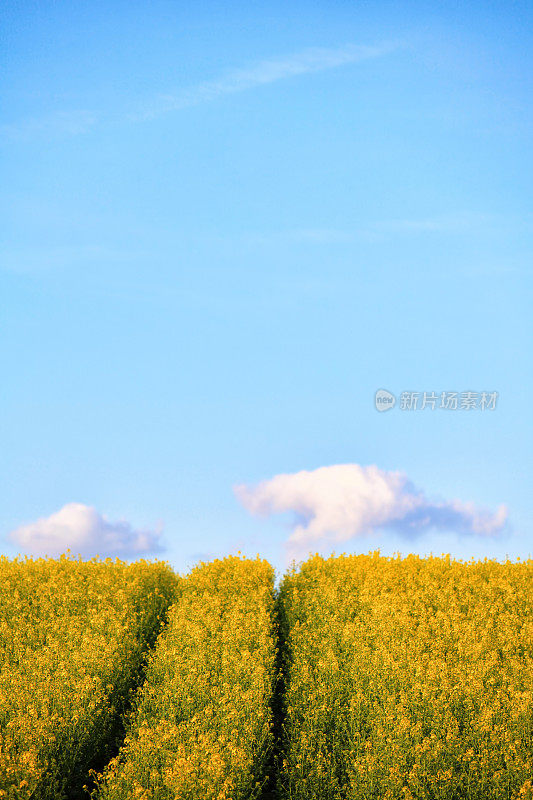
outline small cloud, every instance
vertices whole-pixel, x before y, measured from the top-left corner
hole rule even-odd
[[[234,488],[235,494],[244,507],[253,514],[268,516],[275,513],[294,512],[295,522],[287,544],[291,550],[302,552],[318,545],[345,542],[385,528],[409,536],[433,529],[451,531],[466,535],[492,536],[503,530],[507,520],[507,508],[501,504],[495,513],[476,507],[472,502],[430,500],[400,472],[387,472],[375,466],[364,467],[356,464],[342,464],[289,474],[280,474],[255,486],[238,485]]]
[[[13,530],[9,538],[25,552],[37,556],[58,556],[70,549],[76,555],[88,558],[98,555],[103,557],[116,556],[123,558],[135,557],[160,552],[162,548],[159,543],[160,533],[146,530],[136,530],[126,521],[110,522],[92,507],[79,503],[69,503],[55,513]]]

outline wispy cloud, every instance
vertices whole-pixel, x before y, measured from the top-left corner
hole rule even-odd
[[[246,233],[243,238],[252,245],[279,244],[284,246],[288,244],[305,245],[323,245],[350,244],[362,238],[358,229],[338,229],[325,227],[321,228],[316,228],[297,228],[279,231],[260,233]]]
[[[504,224],[511,229],[514,221],[514,228],[525,226],[523,220],[502,220],[494,215],[466,213],[461,213],[437,215],[432,217],[420,217],[373,220],[367,221],[356,221],[352,227],[342,228],[317,227],[313,228],[294,228],[281,231],[253,232],[245,234],[245,239],[253,244],[268,244],[339,245],[365,241],[375,242],[393,238],[423,235],[435,235],[442,234],[462,235],[482,231],[489,227],[493,230],[498,224]]]
[[[246,68],[233,70],[216,79],[206,81],[176,93],[160,94],[140,113],[133,116],[137,119],[150,119],[177,110],[211,101],[222,96],[243,92],[258,87],[278,82],[293,77],[320,72],[355,63],[384,56],[399,46],[394,43],[384,43],[376,46],[369,46],[349,44],[338,48],[310,48],[287,56],[262,60]]]
[[[70,111],[58,111],[39,117],[30,118],[12,123],[7,123],[0,125],[0,134],[7,138],[22,139],[33,138],[37,136],[46,137],[62,135],[71,136],[85,133],[95,126],[99,120],[98,116],[95,112],[87,110],[72,110]]]
[[[135,262],[144,257],[148,257],[153,252],[137,250],[113,248],[98,244],[82,244],[77,245],[51,247],[47,246],[0,250],[0,271],[6,271],[21,274],[32,274],[72,268],[93,268],[97,265],[106,264],[122,264]]]
[[[440,233],[468,233],[475,229],[479,230],[494,222],[493,215],[477,214],[469,212],[446,214],[431,217],[409,218],[401,218],[377,221],[366,231],[370,233],[399,234]]]
[[[356,464],[341,464],[290,474],[280,474],[255,486],[238,485],[234,490],[237,497],[244,507],[253,514],[266,516],[277,513],[293,512],[296,518],[287,544],[292,553],[303,553],[314,547],[348,541],[385,528],[395,531],[403,535],[412,535],[434,529],[489,537],[503,530],[507,520],[507,508],[501,504],[495,513],[476,507],[474,503],[455,500],[431,500],[410,482],[404,473],[380,470],[377,466],[364,467]]]
[[[222,96],[234,94],[294,77],[328,70],[383,56],[398,48],[398,43],[386,42],[376,45],[361,45],[349,44],[335,48],[310,48],[285,56],[270,58],[254,63],[246,67],[229,71],[220,76],[174,92],[160,93],[147,101],[143,106],[128,114],[116,114],[115,119],[125,118],[131,121],[143,121],[157,118],[172,112],[212,101]],[[47,115],[0,125],[0,134],[9,138],[24,139],[36,136],[73,135],[84,133],[105,120],[104,115],[88,110],[55,111]]]
[[[136,530],[127,521],[110,522],[92,507],[79,503],[70,503],[49,516],[24,525],[11,532],[10,537],[11,541],[21,548],[23,552],[39,556],[58,556],[70,549],[74,555],[85,557],[102,556],[135,557],[162,551],[159,541],[160,533],[147,530]]]

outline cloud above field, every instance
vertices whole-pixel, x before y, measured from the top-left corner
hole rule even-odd
[[[289,474],[280,474],[255,486],[239,485],[233,488],[237,498],[250,513],[264,516],[291,511],[295,516],[292,532],[288,540],[289,549],[299,552],[321,545],[345,542],[385,528],[407,536],[432,530],[453,531],[462,534],[492,536],[503,530],[507,520],[507,508],[501,504],[494,513],[477,507],[472,503],[455,500],[431,500],[401,472],[384,471],[375,466],[364,467],[356,464],[342,464]]]
[[[136,530],[127,521],[110,522],[94,508],[80,503],[65,504],[59,511],[18,528],[10,533],[10,540],[20,547],[23,552],[37,556],[46,555],[54,557],[71,550],[73,554],[88,558],[98,555],[103,557],[116,556],[123,558],[136,557],[159,552],[162,548],[159,542],[160,533],[147,530]]]

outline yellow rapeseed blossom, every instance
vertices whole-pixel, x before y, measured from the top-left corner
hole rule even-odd
[[[85,562],[67,557],[59,559],[18,559],[11,561],[3,557],[0,561],[0,797],[9,800],[60,800],[82,786],[93,758],[103,753],[114,732],[118,714],[137,678],[147,647],[156,636],[166,610],[174,596],[176,577],[164,563],[152,564],[142,561],[132,565],[117,561],[95,559]]]
[[[139,693],[129,732],[119,756],[105,770],[96,796],[102,800],[128,800],[132,797],[190,800],[252,800],[259,795],[264,762],[270,751],[272,739],[270,701],[275,674],[275,643],[272,635],[273,569],[266,561],[231,557],[198,566],[181,583],[177,601],[170,613],[168,627],[161,635],[149,664],[145,685]]]
[[[276,600],[271,566],[265,561],[233,557],[196,567],[187,578],[178,579],[165,564],[62,560],[0,560],[0,799],[55,800],[80,795],[81,783],[89,783],[89,764],[113,756],[96,783],[94,800],[253,800],[261,795],[266,773],[275,765],[271,704],[284,715],[279,765],[279,797],[296,800],[533,800],[533,562],[458,562],[447,558],[383,558],[378,554],[325,559],[315,556],[285,577]],[[111,749],[117,725],[171,600],[175,600],[146,667],[146,680],[135,696],[119,755]],[[277,679],[275,634],[279,612],[284,698],[271,696]]]
[[[531,796],[533,723],[533,562],[461,562],[443,558],[383,558],[378,554],[325,559],[315,556],[285,578],[280,592],[288,642],[287,680],[286,753],[282,779],[284,795],[292,800],[406,800],[517,800]]]

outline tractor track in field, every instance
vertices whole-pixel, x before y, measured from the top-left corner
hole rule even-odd
[[[286,694],[288,675],[288,663],[289,657],[287,643],[287,625],[282,601],[279,592],[274,606],[273,623],[274,634],[276,642],[275,680],[271,700],[273,744],[264,769],[266,780],[259,800],[279,800],[281,796],[281,770],[286,748],[285,722],[286,718]]]

